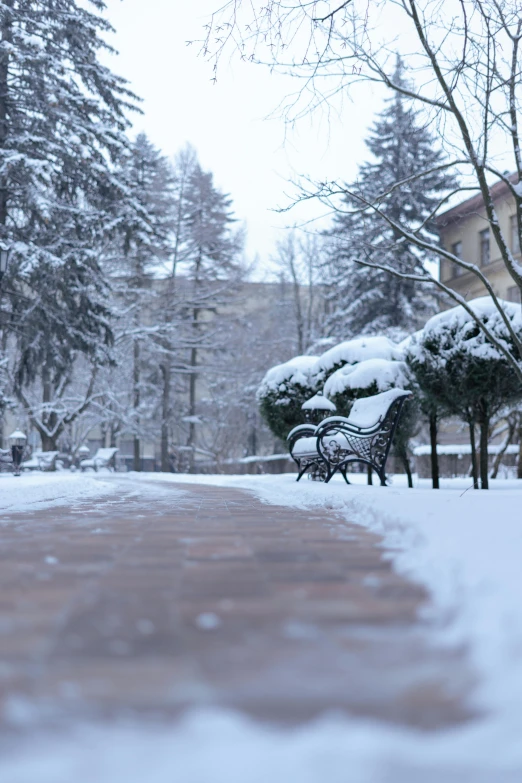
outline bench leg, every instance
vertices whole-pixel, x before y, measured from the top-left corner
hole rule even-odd
[[[300,480],[306,471],[308,467],[308,465],[305,465],[305,467],[301,469],[300,467],[298,474],[298,475],[296,479],[297,483]]]
[[[381,473],[379,473],[380,483],[381,481],[381,486],[387,486],[386,477],[385,473],[383,472]]]
[[[342,469],[341,467],[340,471],[345,481],[349,486],[350,484],[350,482],[347,477],[346,472],[347,474],[347,470],[346,468]]]
[[[327,470],[327,476],[324,483],[328,483],[334,475],[337,469],[335,466],[333,469],[333,471],[328,463]]]

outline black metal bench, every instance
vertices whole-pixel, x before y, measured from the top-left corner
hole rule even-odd
[[[12,455],[10,449],[6,450],[7,449],[0,449],[0,471],[2,471],[2,465],[9,465],[9,469],[13,468],[12,467]]]
[[[338,470],[348,484],[346,473],[350,463],[364,463],[376,472],[380,479],[381,485],[386,486],[385,466],[403,404],[412,395],[410,391],[394,389],[377,395],[357,400],[354,404],[348,418],[335,416],[324,419],[317,427],[307,423],[292,429],[287,438],[291,455],[298,467],[297,482],[307,471],[312,479],[328,482]]]

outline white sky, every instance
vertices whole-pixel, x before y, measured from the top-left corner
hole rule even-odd
[[[259,276],[263,271],[282,227],[305,218],[304,211],[279,215],[269,210],[290,203],[286,195],[294,191],[287,181],[303,174],[319,180],[326,178],[352,178],[366,153],[363,141],[367,129],[381,104],[367,85],[356,94],[356,105],[347,102],[341,116],[328,120],[316,113],[290,130],[280,118],[268,119],[285,95],[296,90],[296,82],[290,77],[270,73],[267,68],[238,61],[222,63],[217,85],[212,84],[212,67],[198,56],[197,45],[188,48],[185,41],[202,37],[204,24],[209,13],[220,4],[220,0],[107,0],[109,20],[117,31],[109,41],[119,52],[118,58],[110,58],[110,68],[129,80],[134,91],[143,98],[144,116],[135,119],[135,132],[144,131],[165,154],[172,156],[188,141],[196,148],[204,168],[213,172],[216,184],[232,196],[237,217],[247,222],[247,252],[250,257],[260,254]],[[305,214],[308,219],[320,211],[315,205]]]

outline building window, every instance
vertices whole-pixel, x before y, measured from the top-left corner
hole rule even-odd
[[[452,254],[457,257],[461,259],[462,257],[462,241],[457,241],[456,243],[452,244],[451,249]],[[452,263],[452,277],[456,277],[462,275],[465,271],[462,267],[455,263]]]
[[[521,296],[520,289],[516,286],[512,286],[508,288],[507,297],[508,301],[516,303],[521,303]]]
[[[482,266],[486,265],[490,263],[490,231],[488,227],[479,233],[480,243],[480,262]]]
[[[513,254],[520,254],[520,238],[519,234],[518,227],[517,215],[512,215],[510,219],[511,235],[511,249]]]

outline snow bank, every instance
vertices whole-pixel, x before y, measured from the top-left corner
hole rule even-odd
[[[345,365],[333,373],[326,381],[324,387],[324,395],[331,396],[344,393],[348,389],[365,389],[375,383],[379,392],[383,392],[391,388],[408,388],[409,383],[407,369],[405,362],[377,358],[365,360],[355,365]]]
[[[452,732],[423,733],[362,720],[351,720],[331,715],[292,730],[258,724],[238,714],[215,710],[193,712],[174,727],[150,721],[142,724],[129,721],[114,725],[80,726],[62,733],[58,740],[34,740],[13,753],[13,742],[0,767],[4,783],[174,783],[369,783],[520,783],[520,751],[503,756],[495,735],[485,727],[457,728]]]
[[[362,337],[340,343],[327,351],[317,360],[315,365],[312,369],[312,374],[319,377],[327,375],[338,363],[355,364],[364,360],[377,358],[391,360],[402,360],[403,354],[399,347],[385,336],[375,336],[373,337]]]
[[[103,474],[57,472],[55,473],[24,473],[19,477],[7,474],[0,475],[0,514],[21,512],[61,505],[68,505],[83,500],[103,496],[115,490],[113,482],[103,480]]]

